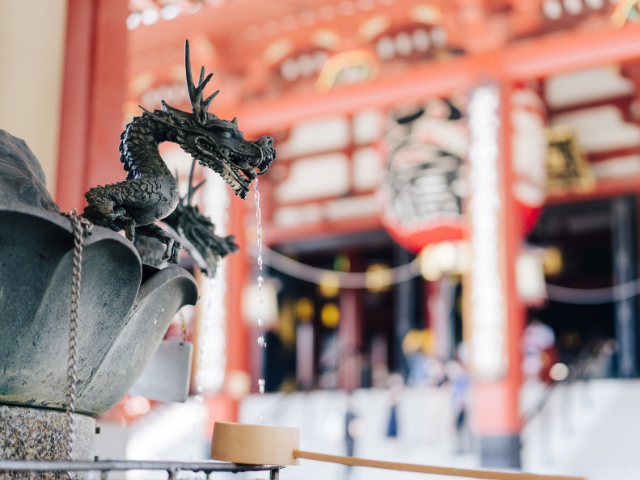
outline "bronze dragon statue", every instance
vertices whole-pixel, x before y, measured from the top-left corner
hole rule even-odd
[[[175,233],[174,226],[189,230],[192,239],[205,235],[199,246],[205,250],[219,247],[222,255],[235,250],[229,246],[234,240],[221,239],[213,234],[213,224],[193,206],[180,204],[181,215],[174,215],[169,225],[174,233],[169,233],[154,223],[171,215],[179,205],[180,197],[176,180],[159,154],[158,144],[168,141],[176,143],[196,161],[220,174],[238,196],[244,199],[255,176],[265,174],[276,157],[273,138],[264,136],[255,141],[247,141],[239,130],[236,117],[232,121],[222,120],[207,110],[219,90],[203,101],[203,90],[214,74],[205,75],[204,66],[201,70],[198,85],[194,85],[191,70],[188,40],[185,44],[185,59],[186,81],[193,113],[184,112],[163,102],[161,110],[146,111],[127,125],[119,144],[120,158],[127,173],[126,182],[92,188],[85,194],[88,204],[82,215],[96,224],[117,231],[124,230],[128,239],[132,241],[139,235],[155,238],[166,246],[163,258],[177,264],[182,245]],[[201,251],[200,255],[203,259],[208,256],[210,261],[202,264],[211,264],[213,253]],[[192,240],[194,250],[198,249],[197,241]]]

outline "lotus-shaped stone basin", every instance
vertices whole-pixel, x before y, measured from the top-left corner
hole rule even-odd
[[[69,219],[42,209],[19,203],[0,203],[0,403],[59,409],[65,408],[73,247],[72,229]],[[160,270],[142,265],[137,252],[129,241],[108,229],[94,227],[91,234],[85,238],[84,247],[77,347],[78,352],[76,412],[92,416],[104,412],[123,398],[141,374],[161,342],[174,315],[183,305],[194,305],[198,297],[197,285],[192,276],[182,268],[173,266]]]

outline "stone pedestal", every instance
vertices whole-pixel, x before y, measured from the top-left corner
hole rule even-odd
[[[12,460],[36,460],[59,461],[66,460],[65,447],[66,440],[65,436],[66,414],[62,411],[7,405],[0,405],[0,458]],[[73,460],[91,461],[94,459],[95,419],[77,413],[75,416],[74,449]],[[22,478],[35,478],[26,473],[20,473],[0,472],[0,480]],[[34,476],[39,479],[62,479],[67,477],[63,471],[59,473],[46,473]],[[81,473],[77,478],[86,478],[87,473]]]

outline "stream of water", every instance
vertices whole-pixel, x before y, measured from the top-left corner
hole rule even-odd
[[[258,178],[255,178],[255,198],[256,210],[257,232],[257,237],[258,251],[257,262],[260,272],[257,278],[259,294],[258,298],[259,310],[258,326],[262,328],[264,326],[263,311],[263,305],[264,301],[263,292],[264,278],[261,273],[263,269],[262,248],[261,210],[260,207],[260,196]],[[259,390],[260,394],[264,394],[265,390],[265,379],[261,377],[258,381]],[[263,333],[257,339],[260,348],[266,348],[267,346]],[[264,421],[264,416],[262,412],[259,417],[262,424]]]

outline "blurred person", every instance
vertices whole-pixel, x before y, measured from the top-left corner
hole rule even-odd
[[[427,382],[429,376],[428,371],[428,367],[425,354],[423,355],[424,331],[412,329],[405,336],[402,343],[402,350],[406,360],[408,369],[407,384],[411,386],[420,385]]]
[[[556,340],[554,332],[552,328],[538,320],[533,319],[525,328],[522,342],[523,354],[522,371],[526,378],[540,380],[545,383],[549,383],[552,381],[549,373],[552,366],[558,361],[559,357],[556,347]]]
[[[443,363],[435,357],[428,356],[426,360],[428,376],[428,386],[441,386],[445,379],[445,372]]]
[[[402,345],[403,352],[406,359],[408,368],[407,385],[412,386],[428,386],[441,385],[444,376],[442,363],[435,357],[435,346],[436,344],[435,337],[430,329],[423,330],[410,330],[403,340]]]
[[[398,422],[397,407],[399,403],[399,398],[404,386],[404,379],[400,373],[392,373],[389,377],[387,384],[389,391],[390,407],[390,411],[387,432],[387,437],[395,440],[398,436]]]
[[[327,389],[337,388],[339,381],[338,372],[340,355],[337,334],[335,331],[331,331],[322,341],[322,347],[319,360],[320,374],[319,381],[318,381],[320,388]]]
[[[429,376],[428,369],[428,357],[426,357],[420,353],[413,353],[415,354],[405,356],[407,363],[408,370],[407,383],[410,386],[419,386],[428,383]]]
[[[467,439],[468,435],[467,428],[468,397],[471,384],[470,376],[460,361],[452,360],[445,364],[444,370],[446,380],[451,384],[451,395],[452,409],[456,434],[456,452],[460,453],[464,453],[468,451],[469,447]]]
[[[361,422],[356,415],[356,407],[355,400],[351,391],[348,394],[347,403],[347,407],[345,419],[345,432],[346,452],[346,456],[353,457],[355,449],[355,440],[360,437],[362,433],[363,427]],[[346,477],[349,478],[351,474],[352,466],[347,466],[347,472]]]
[[[356,407],[355,400],[353,397],[353,392],[349,392],[349,396],[347,398],[347,412],[345,420],[345,437],[347,444],[347,457],[353,457],[353,451],[354,453],[356,439],[360,436],[361,425],[356,414]]]

